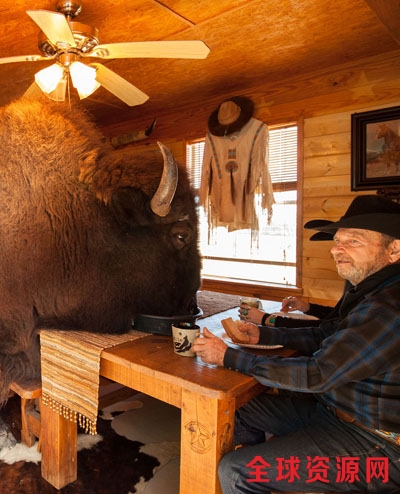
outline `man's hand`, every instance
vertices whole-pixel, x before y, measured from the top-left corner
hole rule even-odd
[[[303,298],[290,296],[288,297],[287,297],[282,300],[282,304],[281,311],[284,312],[289,312],[293,311],[298,310],[304,313],[308,311],[310,308],[310,304],[302,299]]]
[[[224,357],[227,349],[227,346],[223,340],[213,334],[204,326],[203,334],[195,340],[191,348],[191,350],[197,354],[205,363],[221,366],[223,366]],[[252,323],[242,322],[238,327],[239,330],[249,335],[249,344],[258,344],[260,331],[258,326]]]
[[[252,322],[256,324],[260,325],[263,317],[265,313],[264,311],[253,307],[251,307],[245,304],[242,304],[239,308],[239,316],[241,320],[246,321]]]
[[[212,333],[204,326],[203,335],[195,339],[193,346],[192,344],[191,350],[197,354],[205,363],[221,366],[223,366],[223,361],[227,346],[223,341]]]
[[[238,329],[249,336],[249,340],[248,343],[253,345],[258,343],[259,342],[260,330],[259,326],[251,322],[243,321],[238,325]]]

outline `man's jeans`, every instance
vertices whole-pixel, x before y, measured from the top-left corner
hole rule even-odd
[[[284,393],[280,395],[263,394],[237,410],[235,429],[235,443],[246,445],[223,456],[219,466],[219,475],[223,494],[286,492],[330,492],[400,494],[400,447],[384,439],[337,418],[311,395],[294,393]],[[265,442],[266,434],[275,436]]]

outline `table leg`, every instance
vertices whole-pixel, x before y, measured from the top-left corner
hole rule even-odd
[[[180,494],[220,494],[221,490],[218,475],[218,465],[221,457],[233,447],[234,418],[235,410],[235,400],[220,400],[198,395],[190,391],[183,390],[182,395],[181,420],[181,457],[180,480]]]
[[[41,435],[42,457],[41,467],[42,477],[57,489],[61,488],[77,479],[77,424],[52,411],[49,406],[42,405],[41,410]]]

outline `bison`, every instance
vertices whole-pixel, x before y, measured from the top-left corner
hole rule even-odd
[[[198,249],[198,227],[194,196],[184,167],[177,165],[168,150],[160,144],[161,152],[148,153],[143,157],[117,153],[82,109],[49,101],[33,100],[25,97],[0,109],[0,397],[0,401],[4,402],[10,382],[40,376],[38,330],[42,328],[75,329],[97,332],[122,333],[130,330],[134,314],[144,313],[162,316],[192,314],[196,306],[195,296],[200,284],[200,255]]]

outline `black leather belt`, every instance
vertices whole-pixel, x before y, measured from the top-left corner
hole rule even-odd
[[[394,444],[398,447],[400,447],[400,444],[394,439],[389,436],[385,435],[385,433],[379,433],[376,429],[369,428],[362,423],[358,421],[353,417],[347,413],[339,409],[326,405],[326,408],[332,413],[339,419],[346,423],[350,423],[378,437],[386,440]]]

